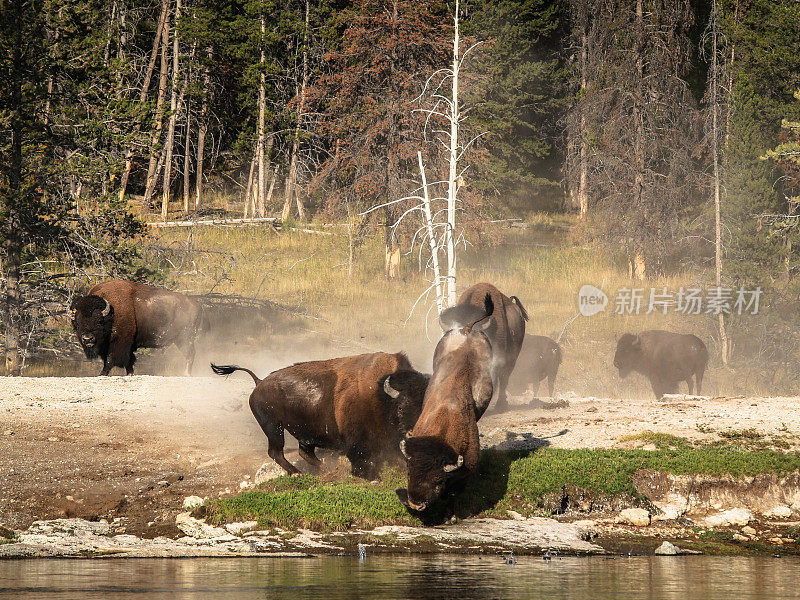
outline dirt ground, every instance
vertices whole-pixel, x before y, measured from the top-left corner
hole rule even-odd
[[[266,440],[246,404],[254,383],[241,374],[227,378],[159,376],[0,378],[0,525],[20,529],[35,520],[65,517],[106,518],[116,522],[116,531],[144,536],[179,535],[173,520],[186,496],[215,497],[238,492],[241,483],[252,479],[259,466],[268,460]],[[551,445],[555,447],[615,447],[637,445],[629,436],[645,431],[660,431],[700,440],[720,440],[725,435],[743,435],[748,439],[795,450],[800,444],[800,413],[796,409],[798,398],[726,398],[708,399],[677,397],[664,400],[641,399],[581,398],[567,392],[554,399],[513,398],[511,411],[485,415],[480,424],[484,445]],[[293,451],[286,451],[290,461],[298,460]]]

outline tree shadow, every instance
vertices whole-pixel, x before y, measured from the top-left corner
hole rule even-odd
[[[507,493],[510,469],[513,462],[531,455],[539,449],[551,445],[547,438],[536,437],[529,433],[517,434],[508,431],[506,440],[490,449],[484,449],[481,453],[477,467],[467,480],[447,498],[443,498],[423,513],[417,515],[425,526],[441,525],[454,516],[460,519],[473,517],[496,507]],[[562,435],[567,432],[564,430],[555,435]]]

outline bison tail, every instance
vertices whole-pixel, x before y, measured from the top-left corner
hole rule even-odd
[[[518,297],[512,295],[510,298],[512,302],[517,306],[520,311],[522,316],[525,321],[529,321],[529,316],[527,312]]]
[[[558,366],[562,363],[563,356],[562,355],[562,351],[560,345],[556,344],[555,348],[553,348],[553,352],[555,356]]]
[[[223,375],[227,376],[237,371],[242,371],[248,373],[253,379],[257,386],[261,380],[256,376],[254,372],[246,368],[241,367],[234,365],[216,365],[213,363],[210,364],[211,368],[214,373],[218,375]]]

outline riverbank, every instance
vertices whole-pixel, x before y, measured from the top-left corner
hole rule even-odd
[[[670,397],[660,401],[644,398],[579,398],[567,393],[555,399],[512,398],[512,411],[487,415],[479,422],[484,453],[479,471],[463,498],[455,503],[457,523],[452,526],[441,514],[424,523],[401,507],[392,490],[403,482],[400,471],[388,471],[379,485],[348,478],[346,459],[327,453],[322,477],[285,478],[266,457],[266,441],[245,404],[253,383],[244,378],[107,377],[0,379],[0,524],[11,542],[0,543],[1,555],[96,555],[104,553],[131,556],[157,551],[192,556],[250,552],[353,552],[359,542],[387,552],[540,552],[559,547],[548,535],[566,531],[577,546],[561,545],[561,552],[587,552],[586,543],[599,547],[592,552],[651,552],[665,540],[685,549],[716,553],[795,553],[800,535],[800,491],[797,398],[724,398]],[[106,525],[107,531],[89,531],[95,538],[68,540],[70,532],[33,522],[75,518]],[[183,529],[175,517],[192,511],[220,535],[199,537]],[[192,495],[206,501],[201,509],[183,504]],[[251,521],[234,534],[224,527]],[[299,460],[290,443],[289,460]]]

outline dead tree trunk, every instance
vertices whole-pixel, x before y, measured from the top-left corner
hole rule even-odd
[[[175,134],[175,128],[178,116],[178,84],[180,71],[179,58],[179,35],[177,26],[181,16],[182,0],[176,0],[173,32],[172,85],[170,106],[171,112],[166,143],[166,152],[164,166],[164,174],[162,196],[162,220],[167,219],[171,191],[170,187],[172,162]]]
[[[20,332],[21,302],[20,287],[22,242],[20,236],[21,225],[20,198],[22,183],[22,142],[23,128],[21,120],[22,109],[23,61],[22,50],[23,8],[21,2],[15,3],[16,31],[13,47],[11,51],[11,107],[10,117],[11,133],[10,166],[8,174],[8,192],[5,196],[5,223],[0,224],[5,234],[5,262],[6,280],[3,316],[5,335],[5,375],[18,376],[21,372]]]
[[[157,101],[155,129],[151,138],[151,148],[145,192],[143,200],[143,211],[148,211],[158,178],[156,172],[159,160],[159,150],[158,145],[161,138],[163,127],[164,107],[169,71],[168,59],[170,30],[170,20],[169,11],[167,10],[162,32],[159,88]],[[170,0],[164,0],[165,6],[168,10]]]
[[[636,74],[635,92],[633,103],[633,115],[635,131],[634,150],[635,171],[634,182],[634,202],[635,210],[644,210],[643,196],[645,183],[645,127],[642,103],[644,99],[644,75],[643,52],[643,40],[645,33],[643,19],[643,5],[642,0],[637,0],[636,7]],[[646,277],[646,262],[641,240],[636,235],[633,240],[632,253],[629,257],[630,263],[630,272],[633,278],[640,280]]]
[[[183,177],[183,197],[184,205],[183,210],[185,214],[189,214],[190,194],[190,147],[191,125],[191,116],[190,105],[187,100],[186,109],[186,120],[185,143],[184,154]]]
[[[580,121],[580,135],[578,201],[581,218],[588,214],[588,138],[587,122],[585,111],[582,110]],[[588,33],[585,25],[581,37],[581,89],[584,94],[588,87]]]
[[[309,77],[308,50],[308,37],[310,6],[310,0],[305,1],[305,15],[303,39],[302,78],[299,93],[299,100],[296,125],[294,136],[289,169],[287,174],[285,198],[282,214],[282,219],[286,219],[290,214],[292,200],[295,196],[299,220],[304,221],[306,217],[302,201],[296,189],[297,175],[297,166],[302,120],[304,116],[306,99],[306,93]]]
[[[251,193],[253,189],[255,167],[257,163],[258,154],[257,149],[253,156],[250,165],[249,173],[244,202],[243,218],[248,218],[251,202]]]
[[[266,101],[266,84],[264,68],[265,68],[266,56],[264,45],[264,41],[266,30],[266,25],[265,16],[262,9],[260,16],[261,37],[260,44],[261,48],[260,57],[260,63],[261,71],[259,77],[259,89],[257,154],[258,158],[258,197],[257,206],[258,216],[263,217],[265,214],[265,194],[264,196],[266,177],[265,146],[265,123]]]
[[[208,64],[204,67],[203,80],[203,97],[198,126],[197,157],[195,189],[195,210],[199,209],[202,199],[203,174],[205,142],[207,127],[210,87],[210,73]],[[210,46],[207,51],[208,61],[211,61],[214,52]]]
[[[159,52],[164,25],[166,21],[169,3],[169,0],[163,0],[161,10],[152,48],[150,59],[143,83],[139,95],[139,102],[140,106],[145,104],[150,84]],[[121,175],[119,196],[120,200],[124,199],[133,161],[134,148],[131,147],[126,150],[125,159],[125,164]],[[141,123],[138,121],[134,127],[134,133],[138,133],[141,128]]]
[[[720,76],[719,53],[719,39],[717,1],[713,0],[712,6],[711,25],[712,60],[710,77],[711,91],[712,127],[711,135],[712,151],[715,227],[715,281],[718,288],[722,285],[722,237],[721,214],[721,180],[719,150],[720,141],[719,120],[720,101],[719,96],[719,80]],[[729,342],[725,325],[724,313],[720,311],[718,315],[718,324],[721,348],[721,356],[723,363],[727,365],[730,355]]]

